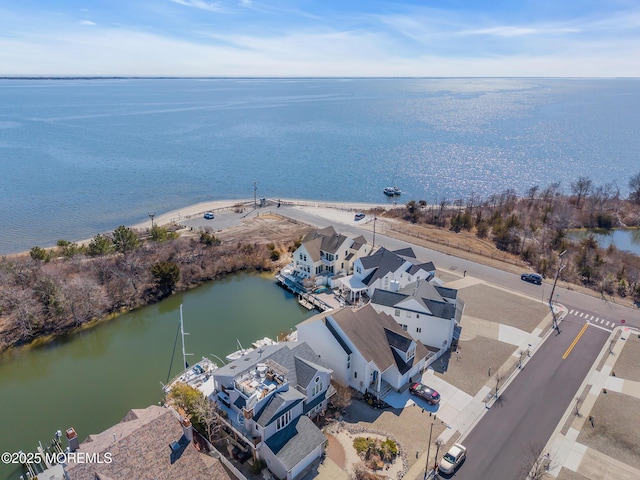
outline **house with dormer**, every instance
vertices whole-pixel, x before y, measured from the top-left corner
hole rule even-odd
[[[347,276],[339,280],[345,296],[352,302],[357,301],[365,292],[370,299],[376,289],[396,291],[413,282],[424,279],[428,280],[434,277],[436,269],[432,262],[423,262],[417,259],[412,249],[408,248],[392,251],[382,247],[369,255],[357,258],[354,262],[352,275]]]
[[[437,350],[430,350],[404,330],[388,314],[376,312],[369,304],[358,309],[344,308],[328,314],[319,314],[297,325],[298,339],[310,345],[333,371],[332,378],[343,385],[351,387],[363,393],[368,392],[379,397],[389,390],[401,390],[413,379],[424,371]]]
[[[421,279],[395,291],[376,289],[371,298],[370,304],[377,312],[387,314],[393,318],[403,330],[429,347],[441,349],[442,353],[452,346],[456,329],[459,325],[463,314],[464,302],[458,299],[457,290],[444,287],[435,282]]]
[[[284,342],[259,348],[216,370],[213,375],[215,389],[212,397],[226,414],[225,422],[238,438],[237,448],[252,456],[263,460],[274,476],[281,479],[294,480],[301,477],[320,461],[327,439],[311,420],[326,411],[328,399],[334,390],[330,385],[331,369],[327,368],[319,356],[306,342]]]
[[[337,233],[334,227],[330,226],[323,229],[312,231],[304,237],[298,249],[294,252],[291,266],[291,274],[302,279],[311,278],[316,280],[314,284],[321,285],[326,284],[328,278],[338,274],[346,275],[352,271],[353,262],[358,258],[369,253],[371,249],[362,235],[352,239],[344,235]]]

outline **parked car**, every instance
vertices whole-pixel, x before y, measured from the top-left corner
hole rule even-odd
[[[448,475],[453,473],[460,465],[466,457],[467,448],[460,444],[455,443],[443,457],[440,461],[438,465],[438,469],[443,473]]]
[[[536,284],[541,285],[542,281],[542,276],[532,273],[526,273],[521,275],[521,280]]]
[[[359,212],[355,214],[355,216],[354,220],[357,221],[362,219],[365,218],[365,214],[361,212]]]
[[[204,219],[209,219],[207,220],[214,219],[214,214],[211,212],[206,212],[204,215]]]
[[[409,392],[414,395],[418,396],[424,399],[429,403],[433,405],[438,404],[440,400],[440,394],[435,390],[421,383],[413,383],[409,388]]]

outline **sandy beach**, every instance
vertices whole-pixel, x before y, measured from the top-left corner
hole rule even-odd
[[[154,215],[154,224],[161,225],[179,224],[184,220],[202,216],[208,211],[214,212],[226,209],[230,209],[235,206],[241,205],[247,212],[254,207],[254,203],[253,199],[238,199],[234,200],[222,200],[197,203],[164,213]],[[393,207],[393,205],[386,204],[363,203],[353,202],[332,202],[297,199],[282,198],[280,199],[268,199],[269,202],[275,202],[280,201],[282,205],[293,205],[304,208],[308,207],[316,209],[323,208],[342,210],[370,210],[376,208],[388,209]],[[131,228],[138,229],[145,229],[150,227],[150,219],[131,226]]]

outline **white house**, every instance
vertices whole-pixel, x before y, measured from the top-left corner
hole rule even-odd
[[[370,255],[357,258],[354,262],[353,269],[353,275],[340,279],[343,289],[347,291],[351,301],[357,300],[364,291],[370,298],[376,289],[396,291],[417,280],[434,278],[436,268],[432,262],[422,262],[416,259],[414,252],[411,248],[407,248],[395,251],[390,251],[384,248],[380,248]]]
[[[293,275],[303,279],[317,277],[320,281],[316,284],[326,284],[328,277],[340,274],[346,275],[352,270],[352,262],[360,256],[369,254],[371,248],[362,235],[353,239],[338,233],[331,226],[323,229],[310,232],[303,239],[301,244],[294,253],[291,267]]]
[[[377,396],[382,396],[391,389],[400,390],[424,370],[435,353],[413,338],[406,332],[387,314],[377,312],[368,305],[358,309],[344,308],[328,314],[317,315],[297,325],[298,339],[307,343],[319,354],[321,358],[333,371],[332,377],[342,385],[350,386],[363,393],[366,391]]]
[[[378,312],[390,315],[404,331],[428,346],[446,351],[451,345],[453,340],[455,327],[459,324],[465,303],[457,299],[457,290],[444,287],[426,280],[420,280],[396,291],[376,289],[371,299],[370,305]]]
[[[323,365],[319,356],[308,344],[301,342],[285,342],[259,348],[215,371],[213,375],[215,389],[212,397],[226,414],[225,422],[239,438],[237,448],[265,461],[269,470],[279,479],[294,480],[303,476],[321,459],[327,439],[311,420],[326,410],[328,398],[334,391],[330,384],[331,370]]]

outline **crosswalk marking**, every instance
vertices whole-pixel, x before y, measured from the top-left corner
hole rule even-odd
[[[604,318],[599,317],[594,315],[592,315],[586,312],[582,312],[577,309],[572,309],[568,311],[568,314],[576,316],[583,319],[588,322],[598,323],[604,326],[600,328],[609,327],[613,329],[616,325],[615,321],[609,321]]]

